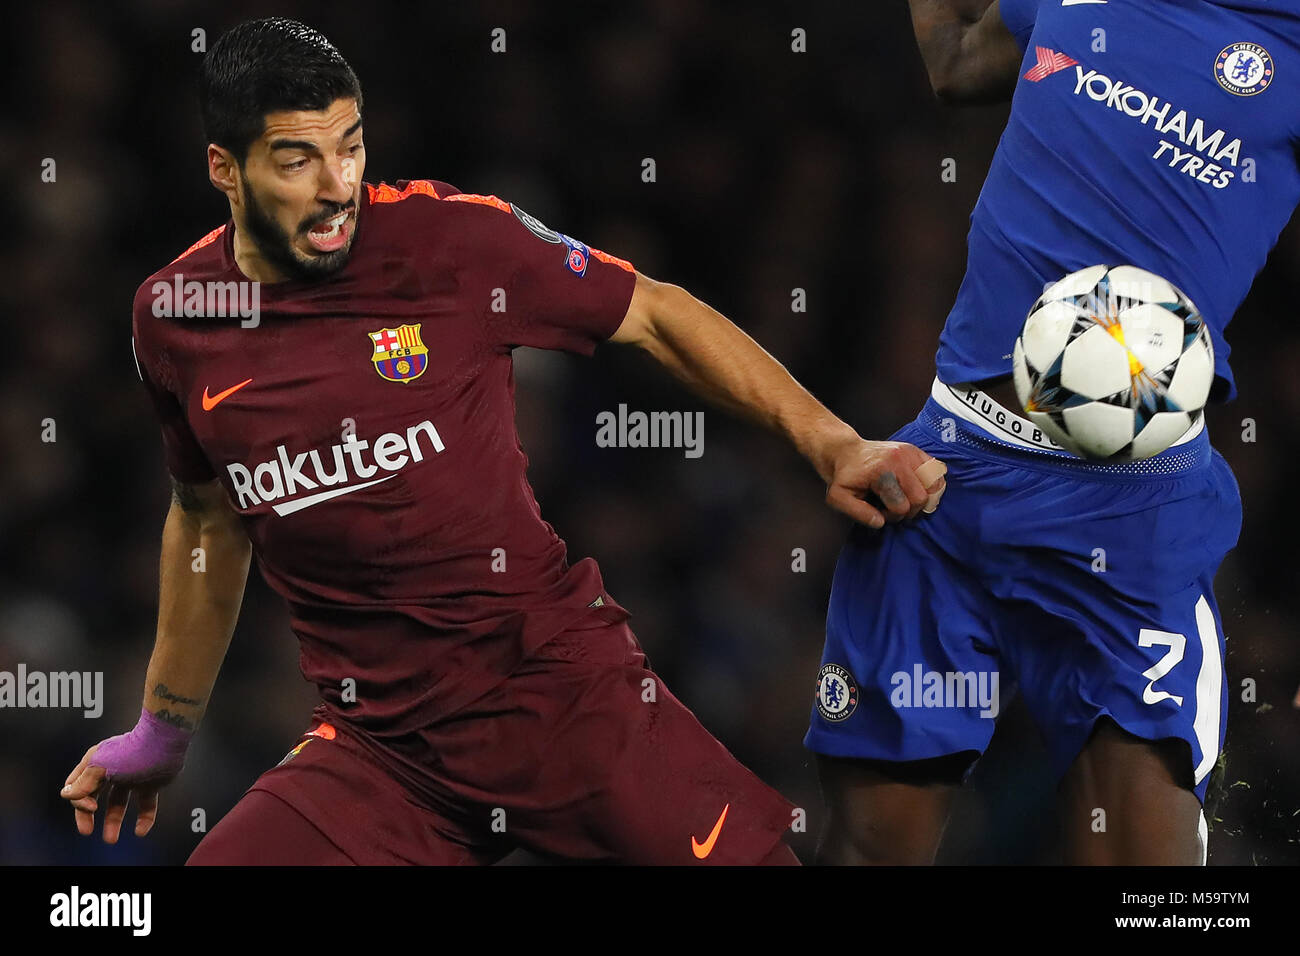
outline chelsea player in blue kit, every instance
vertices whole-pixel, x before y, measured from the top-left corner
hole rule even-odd
[[[935,91],[948,102],[1012,100],[1010,116],[970,222],[968,269],[941,336],[932,395],[916,420],[895,434],[948,464],[947,494],[936,513],[876,531],[855,529],[837,564],[828,612],[825,649],[806,745],[816,753],[829,815],[818,858],[824,863],[929,863],[935,859],[955,791],[990,741],[997,716],[1017,691],[1040,729],[1062,788],[1066,863],[1203,864],[1206,858],[1205,788],[1222,746],[1228,703],[1222,626],[1212,587],[1214,574],[1241,531],[1241,503],[1231,471],[1210,443],[1201,418],[1161,455],[1124,465],[1089,462],[1064,452],[1022,417],[1010,383],[1012,348],[1028,309],[1048,284],[1084,266],[1130,264],[1164,277],[1190,295],[1209,326],[1216,360],[1212,401],[1235,395],[1224,331],[1300,199],[1300,0],[910,0],[913,24]]]

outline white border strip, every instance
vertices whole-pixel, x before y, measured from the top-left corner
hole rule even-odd
[[[1197,786],[1210,772],[1218,759],[1221,707],[1224,679],[1218,632],[1213,612],[1203,594],[1195,605],[1195,618],[1202,651],[1202,659],[1196,682],[1196,712],[1194,716],[1194,732],[1201,750],[1201,758],[1195,769],[1194,779]]]

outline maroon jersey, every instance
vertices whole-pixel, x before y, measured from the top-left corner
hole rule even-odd
[[[183,483],[220,479],[245,525],[264,578],[288,602],[304,675],[333,707],[376,733],[397,733],[425,726],[473,701],[505,678],[527,654],[588,613],[594,601],[614,605],[591,558],[568,565],[564,543],[540,514],[515,426],[512,347],[520,345],[590,354],[624,319],[636,278],[630,264],[551,230],[497,197],[462,194],[442,182],[364,185],[350,260],[325,281],[292,280],[259,287],[256,325],[235,306],[256,301],[233,257],[233,221],[210,234],[139,287],[134,303],[134,346],[138,369],[159,416],[168,468]],[[355,703],[345,692],[355,680]]]

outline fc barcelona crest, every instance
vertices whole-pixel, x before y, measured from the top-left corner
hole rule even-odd
[[[373,343],[372,360],[379,375],[389,381],[408,383],[422,375],[427,367],[427,350],[420,337],[421,323],[402,325],[396,328],[384,328],[378,331],[368,333]]]

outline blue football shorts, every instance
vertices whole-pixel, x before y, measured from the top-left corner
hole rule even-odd
[[[1056,774],[1064,775],[1103,715],[1144,740],[1178,738],[1188,745],[1196,796],[1204,803],[1208,778],[1222,746],[1227,706],[1223,631],[1212,587],[1214,574],[1241,531],[1241,504],[1237,484],[1225,460],[1211,447],[1202,421],[1167,451],[1145,461],[1117,464],[1086,462],[1060,449],[1029,422],[979,392],[953,388],[936,381],[920,416],[891,437],[913,444],[947,464],[947,489],[936,512],[874,531],[858,525],[838,558],[829,604],[825,647],[805,746],[829,756],[909,761],[970,752],[974,761],[990,743],[998,715],[1018,692],[1043,736]]]

